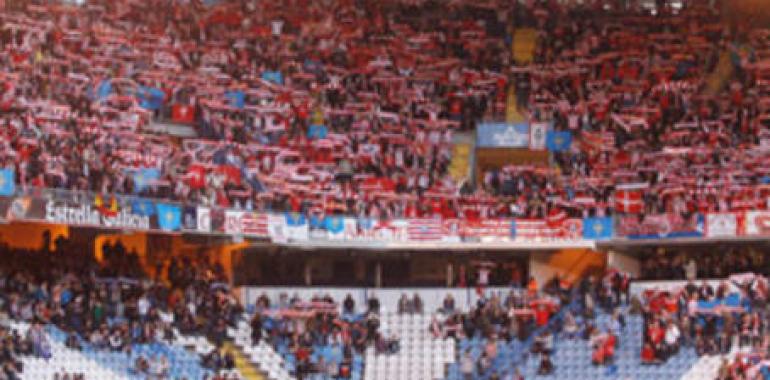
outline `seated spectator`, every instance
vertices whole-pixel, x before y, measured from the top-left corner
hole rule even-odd
[[[541,357],[539,366],[537,372],[538,375],[549,375],[554,372],[555,368],[553,362],[548,354],[542,354]]]
[[[260,313],[255,313],[251,320],[250,326],[251,328],[251,337],[253,345],[258,345],[262,338],[262,331],[263,327],[261,315]]]
[[[224,361],[222,357],[218,348],[214,348],[212,351],[202,357],[202,363],[204,367],[217,371],[224,367]]]
[[[438,310],[441,312],[445,314],[450,314],[454,312],[455,310],[455,306],[454,299],[451,294],[447,294],[442,303],[442,307]]]
[[[475,369],[475,362],[471,354],[471,350],[466,350],[463,354],[460,360],[460,371],[463,376],[464,380],[473,380],[473,376]]]
[[[641,354],[641,360],[642,364],[658,364],[662,362],[657,356],[653,347],[650,343],[645,343],[642,349]]]
[[[614,357],[616,342],[615,336],[610,333],[606,333],[593,338],[591,344],[593,348],[592,359],[592,363],[595,365],[604,365],[612,362]]]
[[[414,306],[413,301],[409,299],[405,293],[402,293],[402,294],[398,302],[397,309],[398,313],[400,314],[404,314],[408,313],[410,314],[414,312]]]
[[[564,316],[564,320],[562,330],[565,336],[569,339],[575,339],[578,333],[579,327],[575,318],[570,312],[566,312]]]
[[[665,346],[666,356],[669,356],[677,354],[679,350],[681,333],[678,326],[672,321],[668,325],[666,329],[665,334],[664,340]]]
[[[415,292],[412,301],[412,308],[414,313],[418,314],[422,314],[423,312],[423,304],[422,300],[417,292]]]
[[[82,348],[79,340],[77,336],[74,332],[67,334],[67,338],[65,342],[65,346],[68,348],[76,350],[81,350]]]
[[[378,314],[380,310],[380,304],[379,300],[375,295],[371,295],[368,301],[368,312]]]
[[[352,297],[351,294],[347,294],[344,301],[343,302],[343,313],[346,314],[353,314],[355,311],[355,302]]]
[[[139,355],[136,359],[134,365],[134,371],[139,374],[149,374],[149,363],[147,359],[142,355]]]
[[[149,361],[149,373],[152,377],[161,378],[166,377],[168,373],[169,367],[168,360],[165,355],[161,355],[155,357]]]
[[[533,345],[531,351],[537,354],[551,354],[553,349],[553,336],[550,331],[546,330],[536,337]]]
[[[435,315],[433,318],[432,316],[431,322],[429,327],[429,331],[433,337],[437,339],[439,338],[443,338],[445,337],[441,324]]]

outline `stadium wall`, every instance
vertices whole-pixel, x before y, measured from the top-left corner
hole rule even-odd
[[[541,284],[555,276],[559,276],[573,282],[581,277],[585,275],[604,268],[606,261],[606,254],[588,249],[565,249],[549,253],[538,253],[530,256],[529,274],[533,277]]]

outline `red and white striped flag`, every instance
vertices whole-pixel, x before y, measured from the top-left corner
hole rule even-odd
[[[440,219],[410,219],[408,222],[408,226],[407,231],[409,240],[418,241],[429,241],[440,240],[444,234],[443,225],[443,221]]]
[[[585,149],[600,150],[607,149],[611,149],[615,147],[615,135],[611,132],[591,132],[585,131],[581,133],[581,138],[582,144]]]
[[[259,214],[251,212],[232,210],[227,210],[225,216],[225,233],[234,234],[256,236],[269,236],[268,225],[268,214]]]

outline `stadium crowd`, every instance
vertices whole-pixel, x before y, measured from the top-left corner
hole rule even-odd
[[[439,215],[445,217],[542,217],[561,213],[577,217],[622,214],[649,214],[764,209],[767,192],[762,147],[766,134],[763,70],[756,53],[765,46],[765,35],[750,30],[726,31],[712,8],[691,5],[677,14],[646,15],[626,9],[621,16],[585,5],[565,7],[553,2],[534,2],[527,7],[494,0],[471,5],[461,1],[443,8],[432,2],[380,4],[337,1],[332,5],[221,1],[215,6],[169,3],[161,7],[140,3],[92,2],[82,8],[31,5],[23,12],[3,13],[1,48],[8,53],[1,63],[3,86],[3,166],[15,169],[17,183],[24,187],[49,187],[109,194],[134,194],[198,204],[258,210],[283,210],[390,217]],[[509,85],[530,122],[549,122],[555,132],[570,132],[572,144],[554,148],[555,167],[514,165],[487,172],[478,188],[468,179],[459,182],[448,175],[454,131],[473,129],[477,120],[502,117]],[[508,46],[513,20],[532,20],[538,31],[534,63],[511,62]],[[200,138],[177,140],[147,133],[152,120],[170,120],[192,124]]]
[[[290,363],[294,373],[301,379],[326,378],[350,378],[354,369],[362,364],[362,355],[367,347],[373,346],[378,354],[393,354],[399,351],[399,339],[394,336],[385,336],[379,331],[380,323],[378,300],[371,298],[365,312],[357,313],[354,300],[348,295],[340,306],[331,296],[318,294],[307,300],[301,300],[297,295],[290,297],[286,294],[281,294],[277,300],[271,301],[264,293],[256,301],[256,311],[251,319],[252,343],[257,344],[264,338]]]
[[[284,4],[226,2],[211,8],[170,3],[162,8],[139,3],[90,2],[85,12],[62,6],[31,7],[24,13],[4,13],[2,48],[12,54],[4,61],[4,165],[15,169],[21,186],[60,188],[173,199],[192,203],[251,209],[289,208],[306,211],[312,206],[325,211],[400,213],[393,198],[406,199],[433,190],[449,194],[457,189],[446,175],[451,153],[452,129],[467,129],[505,101],[507,50],[502,43],[501,25],[488,9],[485,20],[463,16],[463,7],[411,6],[362,3],[362,8],[339,1],[332,8],[313,2],[302,8]],[[150,119],[170,119],[192,123],[201,137],[176,144],[166,137],[142,134]],[[374,190],[366,201],[352,198],[354,193]],[[376,20],[362,24],[353,22],[355,18]],[[137,179],[136,173],[149,174],[149,178]]]
[[[159,281],[152,281],[141,268],[135,253],[128,252],[119,241],[115,245],[105,244],[103,260],[99,262],[89,250],[67,239],[59,238],[51,251],[48,246],[40,249],[14,249],[4,245],[0,249],[2,256],[0,260],[2,312],[10,319],[32,324],[24,340],[1,329],[7,338],[2,341],[7,345],[5,367],[13,368],[13,355],[20,353],[46,358],[51,357],[51,346],[46,329],[53,325],[66,333],[65,346],[74,350],[100,350],[130,353],[135,344],[172,343],[175,339],[174,329],[185,335],[205,336],[219,347],[226,337],[226,328],[233,325],[242,309],[222,280],[221,266],[208,264],[205,259],[187,260],[170,259],[169,264],[160,266],[162,273],[157,273]],[[168,359],[164,356],[150,357],[139,354],[132,365],[137,374],[164,377],[169,369]],[[203,359],[204,364],[216,372],[233,368],[218,362],[213,365]]]
[[[705,281],[699,286],[690,280],[682,289],[668,290],[647,290],[643,296],[645,304],[643,308],[645,322],[645,339],[642,354],[642,363],[658,363],[675,354],[682,347],[694,347],[698,355],[724,355],[729,353],[734,344],[754,350],[766,349],[768,341],[766,300],[768,291],[767,278],[751,273],[731,275],[728,281],[721,282],[717,287]]]
[[[751,272],[768,275],[767,263],[761,251],[755,248],[734,247],[723,249],[715,249],[710,252],[672,252],[671,250],[661,249],[643,256],[641,261],[642,265],[641,278],[649,280],[662,279],[694,280],[698,278],[722,278],[736,273]]]

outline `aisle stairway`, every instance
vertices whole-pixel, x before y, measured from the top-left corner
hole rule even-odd
[[[473,155],[475,147],[475,136],[471,133],[456,133],[453,137],[453,146],[452,157],[449,168],[449,173],[454,180],[459,183],[466,178],[470,178],[472,165],[474,159]]]
[[[257,345],[253,345],[251,339],[251,328],[246,319],[239,321],[236,329],[228,329],[228,335],[234,342],[234,346],[238,352],[244,354],[240,359],[245,360],[254,371],[241,372],[244,377],[250,374],[255,374],[259,375],[260,371],[266,374],[266,377],[247,377],[247,379],[280,380],[291,380],[295,378],[289,373],[294,370],[293,363],[285,362],[281,355],[276,352],[263,338]],[[240,372],[241,366],[238,366]]]
[[[710,74],[706,81],[706,92],[711,95],[714,95],[721,91],[733,75],[733,68],[731,60],[731,54],[728,50],[724,50],[720,54],[718,63],[713,73]]]
[[[519,123],[527,121],[527,117],[524,110],[517,110],[517,106],[515,88],[515,84],[512,83],[509,87],[506,105],[506,122],[511,123]]]
[[[230,352],[235,358],[236,367],[242,378],[246,380],[267,380],[265,376],[257,369],[245,355],[243,351],[231,342],[225,342],[223,347],[226,352]]]
[[[534,57],[534,51],[536,47],[537,37],[537,31],[532,28],[519,28],[515,30],[512,46],[512,53],[515,60],[521,64],[525,64],[531,62]]]
[[[512,46],[512,55],[515,61],[519,64],[527,64],[533,62],[537,39],[537,30],[530,28],[520,28],[515,31]],[[512,81],[509,87],[506,108],[506,121],[512,123],[525,122],[528,118],[523,112],[516,109],[515,82]]]

